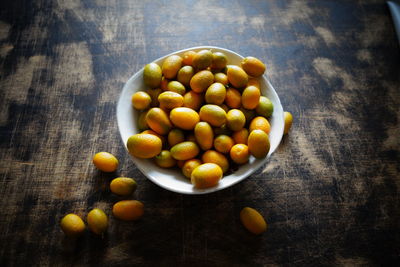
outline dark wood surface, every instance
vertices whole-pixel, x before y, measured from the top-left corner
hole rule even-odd
[[[394,265],[399,262],[400,248],[400,61],[399,46],[388,9],[384,1],[152,1],[60,1],[0,1],[0,229],[0,266],[43,266],[66,265],[120,266],[126,265],[169,266],[255,266],[278,265],[308,266],[325,265],[355,266]],[[116,121],[116,102],[124,84],[130,76],[152,60],[177,50],[198,45],[213,45],[228,48],[241,54],[257,56],[267,63],[267,75],[277,91],[284,107],[294,115],[294,127],[266,165],[246,180],[228,189],[204,196],[187,196],[166,191],[149,181],[133,164],[120,139]],[[134,177],[139,185],[133,197],[145,203],[145,215],[140,221],[129,223],[116,220],[111,214],[111,206],[120,199],[109,192],[108,182],[117,175]],[[58,223],[65,214],[73,212],[84,217],[94,207],[103,208],[110,217],[108,233],[102,240],[87,232],[78,241],[65,238]],[[256,208],[266,217],[269,227],[266,233],[258,237],[248,234],[239,221],[239,211],[247,205]],[[98,151],[110,151],[120,159],[120,166],[116,174],[107,175],[97,171],[91,163],[92,156]]]

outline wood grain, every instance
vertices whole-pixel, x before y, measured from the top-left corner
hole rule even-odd
[[[327,265],[354,266],[397,265],[400,253],[400,78],[400,51],[389,12],[384,1],[375,0],[361,1],[119,1],[91,0],[37,1],[1,1],[0,7],[0,157],[0,266],[79,266],[84,265],[107,266],[139,265],[158,266],[264,266],[287,265],[304,266]],[[227,48],[244,55],[257,56],[267,63],[267,75],[278,92],[285,110],[291,111],[295,118],[293,127],[267,165],[246,180],[228,189],[205,196],[185,196],[163,190],[145,178],[132,163],[120,140],[116,120],[116,102],[126,80],[145,64],[170,52],[197,45],[213,45]],[[60,229],[59,221],[65,214],[73,212],[85,217],[90,208],[99,207],[111,215],[111,206],[120,199],[109,192],[108,182],[116,176],[135,177],[139,186],[133,197],[145,203],[145,215],[140,221],[132,223],[121,222],[111,216],[108,234],[102,239],[87,232],[78,240],[66,239]],[[258,238],[248,234],[239,221],[239,211],[246,206],[254,207],[264,215],[268,223],[268,231]],[[121,161],[117,173],[107,175],[96,171],[91,162],[92,155],[100,151],[110,151]]]

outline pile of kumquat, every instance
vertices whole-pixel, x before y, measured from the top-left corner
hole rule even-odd
[[[131,99],[133,107],[141,112],[137,122],[140,133],[130,136],[127,142],[127,148],[131,155],[140,158],[152,158],[157,165],[163,168],[179,167],[184,175],[189,179],[195,187],[201,189],[215,186],[223,176],[233,169],[232,165],[239,165],[246,164],[251,156],[258,158],[264,158],[270,150],[269,134],[270,130],[270,124],[268,120],[274,111],[273,103],[266,97],[261,95],[259,77],[264,74],[266,67],[262,61],[254,57],[247,57],[243,59],[240,66],[229,65],[227,56],[221,52],[213,52],[209,50],[202,50],[197,52],[191,51],[185,52],[183,56],[173,55],[166,58],[160,66],[154,62],[146,65],[143,72],[144,83],[148,88],[133,94]]]

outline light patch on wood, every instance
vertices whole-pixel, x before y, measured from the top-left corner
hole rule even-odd
[[[264,40],[260,38],[255,37],[251,37],[247,42],[251,43],[258,46],[265,48],[270,48],[274,47],[274,48],[282,46],[281,45],[281,43],[273,39]],[[232,39],[233,40],[228,40],[231,42],[235,41]]]
[[[137,25],[142,25],[144,20],[144,13],[142,12],[145,4],[141,1],[138,2],[132,1],[127,2],[128,7],[124,9],[118,9],[118,1],[106,1],[98,0],[97,3],[100,7],[107,6],[107,8],[99,8],[95,9],[89,8],[81,8],[72,10],[74,14],[79,20],[84,22],[86,21],[95,22],[97,30],[101,31],[102,35],[102,42],[107,44],[101,47],[108,52],[111,58],[116,53],[120,54],[130,50],[132,50],[132,44],[136,48],[145,48],[146,46],[144,28],[142,27],[137,27]],[[128,40],[132,40],[127,42],[116,42],[116,40],[121,33]],[[62,18],[64,18],[64,12],[60,12],[58,15]],[[109,15],[111,14],[118,13],[118,16]],[[114,45],[107,45],[111,43]],[[87,26],[89,30],[91,28]]]
[[[343,128],[350,128],[354,130],[360,130],[360,126],[356,120],[349,115],[345,115],[347,114],[343,111],[349,107],[348,100],[349,95],[344,95],[340,93],[334,93],[332,97],[332,105],[336,108],[332,108],[327,114],[326,112],[313,110],[312,114],[313,118],[315,118],[317,122],[324,119],[325,120],[329,119],[334,120]],[[317,110],[322,110],[325,108],[321,107]]]
[[[63,130],[62,135],[63,140],[65,140],[65,143],[72,143],[75,141],[73,140],[78,140],[82,138],[82,129],[81,131],[82,126],[81,122],[76,120],[74,120],[67,124],[69,125],[63,125],[65,126]]]
[[[44,68],[46,64],[46,56],[33,56],[28,59],[21,57],[17,65],[16,72],[13,74],[9,75],[6,79],[0,80],[0,87],[5,89],[3,97],[0,100],[1,107],[2,112],[0,112],[0,126],[7,122],[8,116],[8,104],[12,102],[23,103],[25,102],[27,97],[28,91],[32,83],[35,71]]]
[[[161,11],[162,13],[161,17],[168,17],[171,19],[165,20],[161,19],[156,25],[155,23],[155,28],[154,33],[159,35],[164,34],[166,34],[175,35],[177,31],[181,34],[185,34],[190,32],[192,30],[186,26],[185,20],[187,20],[187,16],[184,14],[176,13],[171,10],[165,9]],[[164,46],[168,47],[169,43],[168,41]]]
[[[304,22],[310,19],[314,14],[315,10],[309,7],[307,3],[304,1],[292,1],[281,12],[281,20],[282,20],[284,24],[289,25],[297,21],[302,21]]]
[[[118,23],[117,19],[119,18],[111,18],[106,16],[102,21],[101,26],[100,28],[103,34],[103,42],[111,42],[115,41],[116,36],[118,31]]]
[[[57,2],[60,8],[64,9],[77,10],[80,8],[81,8],[81,4],[80,0],[67,0],[69,1],[58,0]]]
[[[362,49],[357,51],[356,56],[358,60],[364,62],[371,63],[373,59],[371,53],[368,49]]]
[[[313,65],[316,70],[320,76],[322,76],[326,81],[330,81],[330,79],[332,79],[337,78],[338,72],[337,68],[334,66],[332,60],[325,58],[317,57],[319,58],[314,59],[313,61]]]
[[[91,8],[86,8],[82,5],[80,0],[64,1],[58,0],[58,9],[54,9],[55,13],[61,20],[66,20],[65,15],[66,11],[68,11],[75,15],[81,22],[91,21],[98,21],[95,14],[93,9]],[[87,27],[89,27],[84,24],[82,25]]]
[[[316,27],[315,30],[318,35],[322,38],[327,45],[329,45],[336,44],[338,40],[337,39],[329,29],[322,27]]]
[[[299,148],[301,157],[301,161],[307,164],[309,164],[309,168],[313,171],[314,174],[318,175],[327,170],[331,169],[323,160],[319,159],[318,154],[314,149],[315,145],[312,141],[308,140],[306,134],[301,131],[292,131],[291,136],[293,144],[291,145]]]
[[[245,30],[248,19],[242,8],[238,7],[227,8],[220,5],[216,2],[207,0],[203,0],[199,1],[196,1],[196,3],[193,7],[192,16],[190,17],[199,19],[199,24],[202,19],[209,19],[211,18],[216,21],[225,23],[230,24],[234,24],[237,32],[242,34]],[[187,13],[186,15],[183,14],[184,17],[187,17]],[[235,12],[231,12],[234,8]],[[185,28],[187,28],[185,24]]]
[[[332,93],[331,100],[332,103],[335,108],[335,114],[337,110],[339,115],[338,118],[342,118],[343,119],[337,122],[343,123],[345,122],[349,123],[350,121],[344,119],[343,114],[338,112],[342,112],[350,107],[352,102],[351,99],[356,96],[355,95],[355,94],[349,91],[339,90]]]
[[[340,79],[343,84],[342,90],[338,90],[333,92],[331,98],[332,104],[335,108],[334,115],[332,118],[336,120],[340,125],[345,125],[355,130],[360,129],[360,126],[356,123],[351,115],[347,115],[344,111],[349,109],[352,105],[352,99],[357,96],[357,91],[352,91],[358,89],[357,84],[352,76],[345,71],[345,70],[334,64],[332,60],[325,58],[317,58],[313,60],[313,66],[321,77],[330,85],[336,79]]]
[[[0,52],[0,57],[5,58],[10,51],[14,48],[14,46],[10,44],[6,44],[2,46],[1,45]]]
[[[353,77],[349,74],[343,69],[335,65],[333,61],[331,59],[319,57],[313,60],[313,67],[315,68],[319,75],[321,75],[323,79],[329,83],[331,83],[333,79],[337,79],[338,78],[343,82],[344,88],[344,89],[348,90],[352,90],[356,88],[357,83],[354,81]]]
[[[3,40],[7,38],[9,34],[9,31],[11,27],[11,25],[3,21],[0,21],[0,40]]]
[[[93,19],[94,21],[98,22],[98,28],[103,34],[102,38],[103,42],[109,43],[113,43],[115,45],[107,46],[107,49],[113,49],[119,45],[124,44],[124,42],[120,42],[116,43],[115,40],[118,36],[118,34],[124,34],[129,40],[133,40],[134,45],[144,47],[145,45],[144,34],[144,30],[142,26],[139,30],[137,26],[139,24],[141,25],[144,21],[144,15],[142,11],[144,3],[140,2],[128,2],[131,6],[125,10],[117,10],[117,2],[113,1],[114,2],[107,1],[108,9],[98,9]],[[109,8],[115,9],[119,16],[109,16]],[[77,14],[80,18],[84,19],[86,14]],[[103,19],[99,21],[96,17],[101,16]],[[124,49],[132,49],[128,48],[126,43]]]
[[[264,28],[265,22],[265,17],[263,16],[255,16],[250,18],[250,24],[252,27],[256,29],[261,30]]]
[[[85,95],[90,93],[90,89],[94,89],[93,63],[91,54],[86,43],[84,42],[63,44],[57,46],[55,50],[57,60],[54,70],[55,79],[54,80],[56,88],[61,91],[68,92],[73,88],[75,94],[80,94]]]
[[[328,121],[332,120],[342,120],[337,117],[340,112],[333,112],[331,107],[324,111],[324,107],[320,106],[312,110],[307,112],[306,118],[313,118],[312,120],[308,120],[305,128],[312,129],[312,137],[309,131],[301,140],[307,140],[306,136],[314,140],[312,143],[300,142],[296,145],[303,154],[305,150],[305,146],[310,146],[315,147],[317,139],[319,143],[323,142],[323,149],[327,154],[323,156],[319,154],[320,149],[316,149],[314,157],[319,156],[325,160],[329,160],[329,165],[326,161],[318,168],[318,164],[312,164],[310,170],[313,174],[318,176],[320,182],[325,184],[331,188],[335,186],[336,194],[341,196],[343,200],[349,205],[362,205],[367,201],[369,196],[364,194],[357,195],[357,202],[354,201],[354,192],[365,192],[367,184],[364,180],[365,171],[367,168],[366,164],[371,164],[365,161],[364,154],[355,154],[347,158],[347,163],[351,166],[351,174],[355,177],[354,181],[349,179],[348,175],[342,173],[337,166],[343,164],[343,153],[352,153],[352,146],[360,147],[366,140],[360,140],[357,134],[358,130],[347,125],[339,123],[338,128],[334,132],[332,129],[332,124]],[[353,212],[351,209],[341,210],[343,217],[353,217]],[[346,137],[346,140],[340,139],[337,133],[349,130],[347,129],[352,129]],[[304,158],[308,158],[314,154],[306,153]],[[291,137],[294,133],[298,136],[298,132],[292,132]],[[303,155],[301,162],[308,162],[303,160]],[[378,183],[375,179],[373,183]],[[346,187],[346,191],[341,189]],[[349,143],[353,144],[350,147]],[[345,118],[348,117],[344,114]]]
[[[305,45],[307,47],[312,48],[317,46],[318,42],[318,38],[315,36],[308,36],[303,34],[299,34],[298,36],[297,34],[297,38],[300,43]]]
[[[370,261],[364,258],[357,257],[355,258],[345,258],[341,256],[337,256],[339,257],[336,257],[336,264],[339,266],[347,267],[362,266],[368,266],[372,263]]]

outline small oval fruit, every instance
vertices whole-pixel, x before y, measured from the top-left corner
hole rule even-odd
[[[218,184],[219,180],[222,178],[223,174],[222,170],[217,164],[211,163],[204,163],[193,170],[191,174],[191,181],[194,186],[199,189],[202,189],[212,187]]]
[[[227,75],[229,82],[233,87],[238,88],[242,88],[246,86],[248,82],[248,76],[245,71],[241,68],[237,66],[233,65],[230,65],[228,66]]]
[[[184,85],[178,81],[170,81],[167,85],[167,91],[170,91],[175,92],[183,96],[186,92],[186,89]]]
[[[245,72],[249,75],[253,77],[258,77],[262,75],[265,71],[266,68],[264,63],[260,60],[254,57],[249,57],[251,56],[244,58],[241,63],[241,66]]]
[[[214,76],[211,71],[206,70],[202,70],[204,71],[200,71],[195,74],[190,81],[190,86],[193,91],[197,93],[201,93],[207,90],[207,89],[214,81]]]
[[[204,97],[203,94],[196,93],[193,91],[188,91],[184,96],[184,101],[183,106],[186,107],[190,108],[197,111],[198,110],[200,109],[204,101]]]
[[[259,117],[255,117],[251,122],[249,126],[249,131],[251,132],[256,129],[262,130],[266,133],[268,134],[270,131],[270,125],[267,119],[261,116],[257,116]]]
[[[217,105],[212,104],[208,104],[201,107],[199,114],[201,120],[207,122],[211,125],[215,127],[221,127],[226,121],[226,113],[222,108]]]
[[[137,186],[137,184],[135,180],[131,178],[125,177],[120,177],[113,179],[110,184],[110,189],[112,193],[122,196],[127,196],[131,194],[136,190]]]
[[[155,162],[159,167],[166,168],[170,168],[175,166],[176,165],[176,161],[172,156],[169,150],[162,150],[160,154],[155,157]]]
[[[210,104],[220,105],[224,102],[226,95],[226,90],[225,86],[221,83],[212,83],[214,84],[210,85],[206,91],[205,98],[206,102]]]
[[[189,66],[184,66],[178,71],[177,78],[178,81],[185,86],[189,86],[190,85],[190,81],[194,74],[195,73],[193,67]]]
[[[291,113],[286,111],[284,113],[284,123],[285,121],[284,128],[284,134],[288,134],[289,131],[292,125],[293,119],[293,117]]]
[[[245,116],[242,111],[241,111],[237,109],[231,109],[227,114],[227,119],[226,123],[229,128],[233,131],[238,131],[242,129],[245,126],[246,120]]]
[[[94,233],[98,235],[100,235],[104,233],[107,229],[108,225],[108,218],[106,214],[101,209],[97,209],[97,208],[90,211],[87,216],[87,221],[89,229]]]
[[[254,157],[259,158],[264,158],[268,153],[270,149],[270,143],[269,141],[268,134],[261,130],[256,129],[251,132],[248,139],[248,147],[250,152]]]
[[[191,174],[195,168],[201,165],[203,163],[198,159],[193,159],[185,161],[182,167],[182,172],[186,178],[191,178]]]
[[[173,158],[177,160],[187,160],[195,158],[198,154],[199,154],[200,150],[198,146],[195,142],[190,141],[187,141],[180,143],[172,147],[170,151]]]
[[[260,82],[258,78],[250,77],[252,78],[249,78],[247,86],[254,86],[261,90],[261,86]]]
[[[147,112],[146,119],[147,125],[153,130],[159,134],[164,135],[168,133],[171,130],[172,126],[171,122],[169,119],[169,117],[165,111],[159,108],[155,107],[156,108],[152,108]]]
[[[105,152],[99,152],[98,154],[97,152],[93,158],[93,162],[96,167],[100,170],[104,172],[113,172],[117,169],[119,162],[117,158],[113,155],[111,153]]]
[[[214,163],[221,167],[223,173],[227,172],[229,168],[229,163],[227,157],[223,154],[217,151],[213,150],[208,150],[202,155],[202,159],[203,163]]]
[[[213,145],[214,135],[212,127],[206,122],[198,122],[195,127],[194,130],[194,134],[197,142],[202,150],[207,150],[211,149]]]
[[[212,65],[213,56],[212,52],[209,50],[202,50],[198,52],[193,57],[192,63],[193,67],[197,69],[198,70],[203,70],[207,68]]]
[[[143,134],[151,134],[156,136],[160,138],[162,142],[163,145],[166,144],[166,140],[164,136],[159,134],[158,133],[154,131],[149,129],[150,130],[146,130],[140,133]]]
[[[220,52],[214,52],[212,56],[213,56],[212,60],[211,69],[216,70],[221,70],[225,68],[227,64],[227,57],[224,53]]]
[[[221,83],[225,86],[227,86],[229,82],[226,74],[225,74],[221,72],[217,73],[215,73],[214,76],[214,81],[217,82]]]
[[[145,85],[150,87],[151,88],[156,88],[160,86],[162,78],[162,71],[159,65],[153,62],[154,63],[150,63],[145,66],[143,72],[143,78]]]
[[[168,79],[172,79],[176,77],[178,72],[182,65],[182,59],[180,56],[176,55],[172,55],[165,59],[162,65],[162,73],[164,76],[164,77]]]
[[[189,108],[183,107],[177,107],[179,108],[174,108],[170,113],[170,119],[173,124],[177,127],[186,130],[193,130],[195,126],[200,120],[199,114],[194,110]]]
[[[123,200],[118,202],[113,205],[113,209],[112,211],[114,216],[118,219],[126,221],[133,221],[139,219],[144,213],[144,206],[142,202],[135,200]]]
[[[240,215],[240,219],[245,228],[250,232],[254,234],[258,235],[266,231],[267,227],[267,225],[264,218],[263,217],[259,212],[254,209],[249,207],[246,207],[241,210]]]
[[[192,65],[193,58],[196,54],[197,53],[191,50],[186,52],[183,55],[183,64],[186,65],[192,66]]]
[[[177,128],[173,128],[168,134],[168,143],[170,147],[171,147],[177,144],[185,141],[185,137],[183,131]]]
[[[226,95],[225,102],[227,106],[233,109],[237,109],[241,107],[241,94],[237,89],[233,88],[228,88],[226,92]]]
[[[150,95],[145,92],[141,91],[137,92],[132,95],[132,104],[136,110],[143,110],[149,108],[152,100],[150,96]]]
[[[141,158],[151,158],[156,156],[161,152],[162,146],[162,142],[160,138],[152,134],[136,134],[128,138],[127,145],[127,147],[130,154],[136,157]]]
[[[236,144],[231,148],[230,152],[230,156],[233,161],[238,164],[243,164],[248,162],[250,154],[249,153],[248,146],[244,144]]]
[[[169,91],[165,91],[159,95],[158,100],[160,103],[160,104],[169,109],[171,109],[182,106],[184,101],[183,96],[175,92]]]
[[[229,153],[229,152],[234,144],[234,143],[233,139],[229,136],[225,135],[218,135],[214,140],[214,148],[218,151],[225,154]]]
[[[61,223],[61,228],[66,235],[69,236],[76,236],[80,235],[84,232],[85,228],[85,225],[83,221],[78,215],[74,214],[70,213],[72,214],[68,214],[62,218]]]
[[[249,133],[248,129],[244,128],[242,128],[242,129],[233,133],[232,136],[233,139],[236,144],[246,144],[247,146],[247,142]]]
[[[266,98],[268,97],[260,96],[259,103],[257,107],[256,108],[256,112],[260,115],[266,118],[270,117],[273,113],[273,104],[270,99]]]
[[[261,94],[259,89],[257,87],[253,86],[250,86],[246,87],[242,94],[242,106],[247,109],[254,109],[258,106],[260,99]]]

